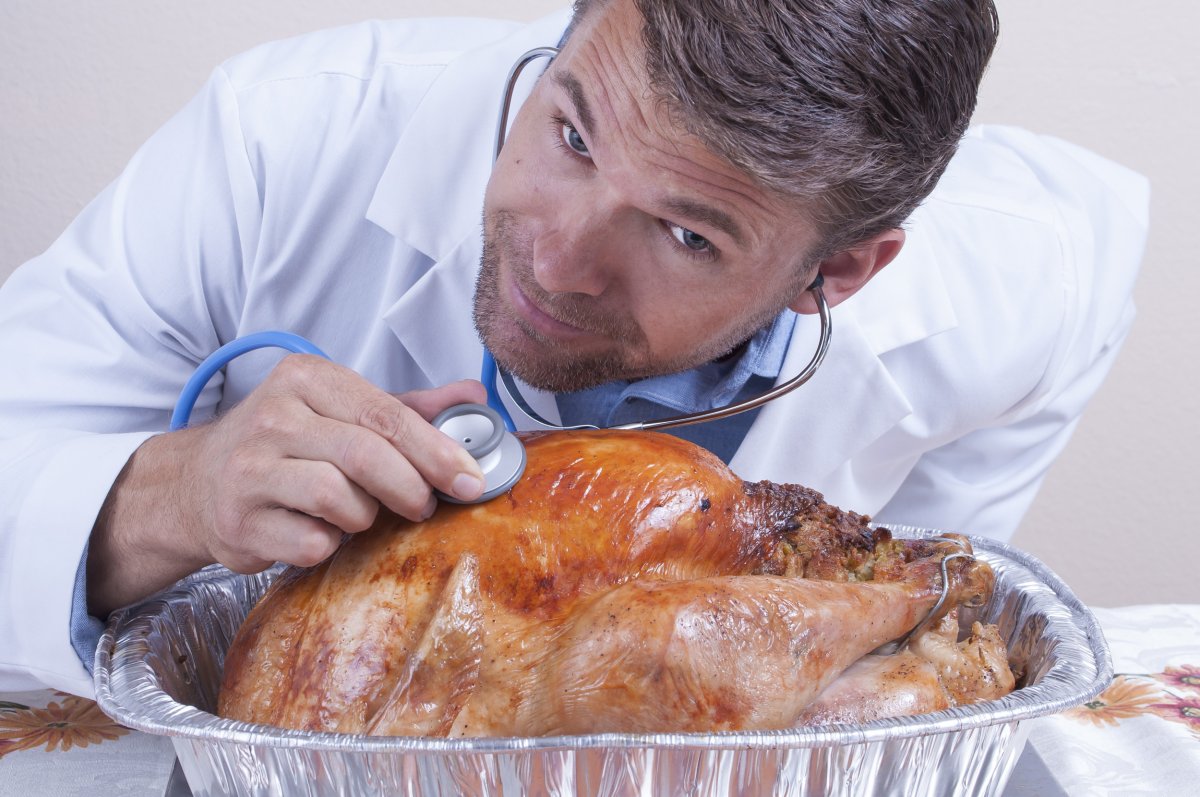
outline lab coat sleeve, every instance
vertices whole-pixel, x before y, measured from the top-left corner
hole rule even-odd
[[[1011,539],[1053,462],[1066,446],[1086,406],[1107,375],[1132,325],[1135,313],[1132,292],[1148,228],[1149,185],[1144,178],[1067,142],[1010,128],[994,128],[981,133],[1012,145],[1055,198],[1063,269],[1062,281],[1069,295],[1061,331],[1048,370],[1036,389],[1001,417],[922,454],[894,496],[876,515],[876,520],[957,531],[1002,540]],[[1056,286],[1050,275],[1040,275],[1048,290]]]
[[[239,129],[236,96],[224,72],[217,70],[199,95],[139,150],[119,178],[94,200],[46,252],[18,269],[0,289],[0,359],[6,370],[0,385],[0,690],[50,686],[86,696],[92,693],[91,678],[73,647],[70,630],[76,579],[92,526],[111,486],[133,451],[152,434],[165,430],[176,395],[198,361],[235,330],[244,284],[244,268],[253,256],[262,206],[258,183]]]

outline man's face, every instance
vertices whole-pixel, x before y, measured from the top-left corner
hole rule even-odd
[[[818,238],[798,208],[761,188],[676,125],[651,95],[642,65],[641,18],[630,0],[593,6],[518,113],[487,188],[484,213],[484,250],[475,298],[475,324],[499,363],[531,385],[553,391],[574,391],[617,379],[630,379],[685,370],[728,353],[774,317],[802,291],[809,276],[800,268]]]

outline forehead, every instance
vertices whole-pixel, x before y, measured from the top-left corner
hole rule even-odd
[[[798,222],[808,229],[800,203],[761,186],[750,175],[710,149],[680,121],[677,111],[654,89],[646,72],[641,16],[631,0],[593,3],[551,66],[546,83],[561,98],[584,136],[598,168],[612,177],[647,183],[662,205],[694,210],[698,204],[731,217],[748,242],[774,235],[779,229],[796,230]]]

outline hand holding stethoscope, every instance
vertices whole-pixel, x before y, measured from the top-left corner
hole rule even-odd
[[[485,483],[483,492],[472,503],[487,501],[508,490],[523,473],[526,461],[524,447],[510,431],[500,413],[488,406],[477,404],[459,404],[442,411],[432,420],[432,425],[459,443],[476,461],[484,475]],[[280,348],[293,353],[314,355],[330,359],[321,349],[301,336],[282,331],[265,331],[241,337],[221,347],[202,361],[183,388],[171,418],[170,430],[175,431],[185,427],[200,393],[211,378],[235,358],[251,351],[263,348]],[[456,503],[463,501],[442,491],[434,490],[439,499]]]

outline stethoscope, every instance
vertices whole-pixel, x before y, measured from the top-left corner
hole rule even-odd
[[[524,445],[515,436],[516,426],[498,390],[497,376],[515,406],[532,421],[549,430],[599,429],[632,430],[660,430],[717,420],[755,409],[796,389],[814,375],[827,353],[831,336],[830,311],[822,289],[823,279],[819,273],[808,289],[814,294],[821,326],[818,344],[809,362],[797,375],[761,395],[713,409],[665,418],[606,427],[591,425],[564,426],[549,421],[536,412],[523,397],[513,377],[496,363],[490,351],[484,346],[480,379],[487,392],[487,404],[459,404],[446,409],[433,419],[432,425],[459,442],[476,459],[485,477],[485,491],[473,503],[481,503],[508,491],[525,471],[526,457]],[[331,359],[314,344],[302,337],[289,332],[267,331],[241,337],[219,348],[201,362],[182,390],[171,418],[170,429],[174,431],[185,427],[201,391],[210,379],[236,357],[253,350],[272,347]],[[505,138],[511,104],[517,81],[525,67],[539,58],[553,59],[559,51],[553,47],[539,47],[522,54],[508,74],[496,132],[494,159],[499,157]],[[460,499],[435,491],[441,500],[463,503]]]

